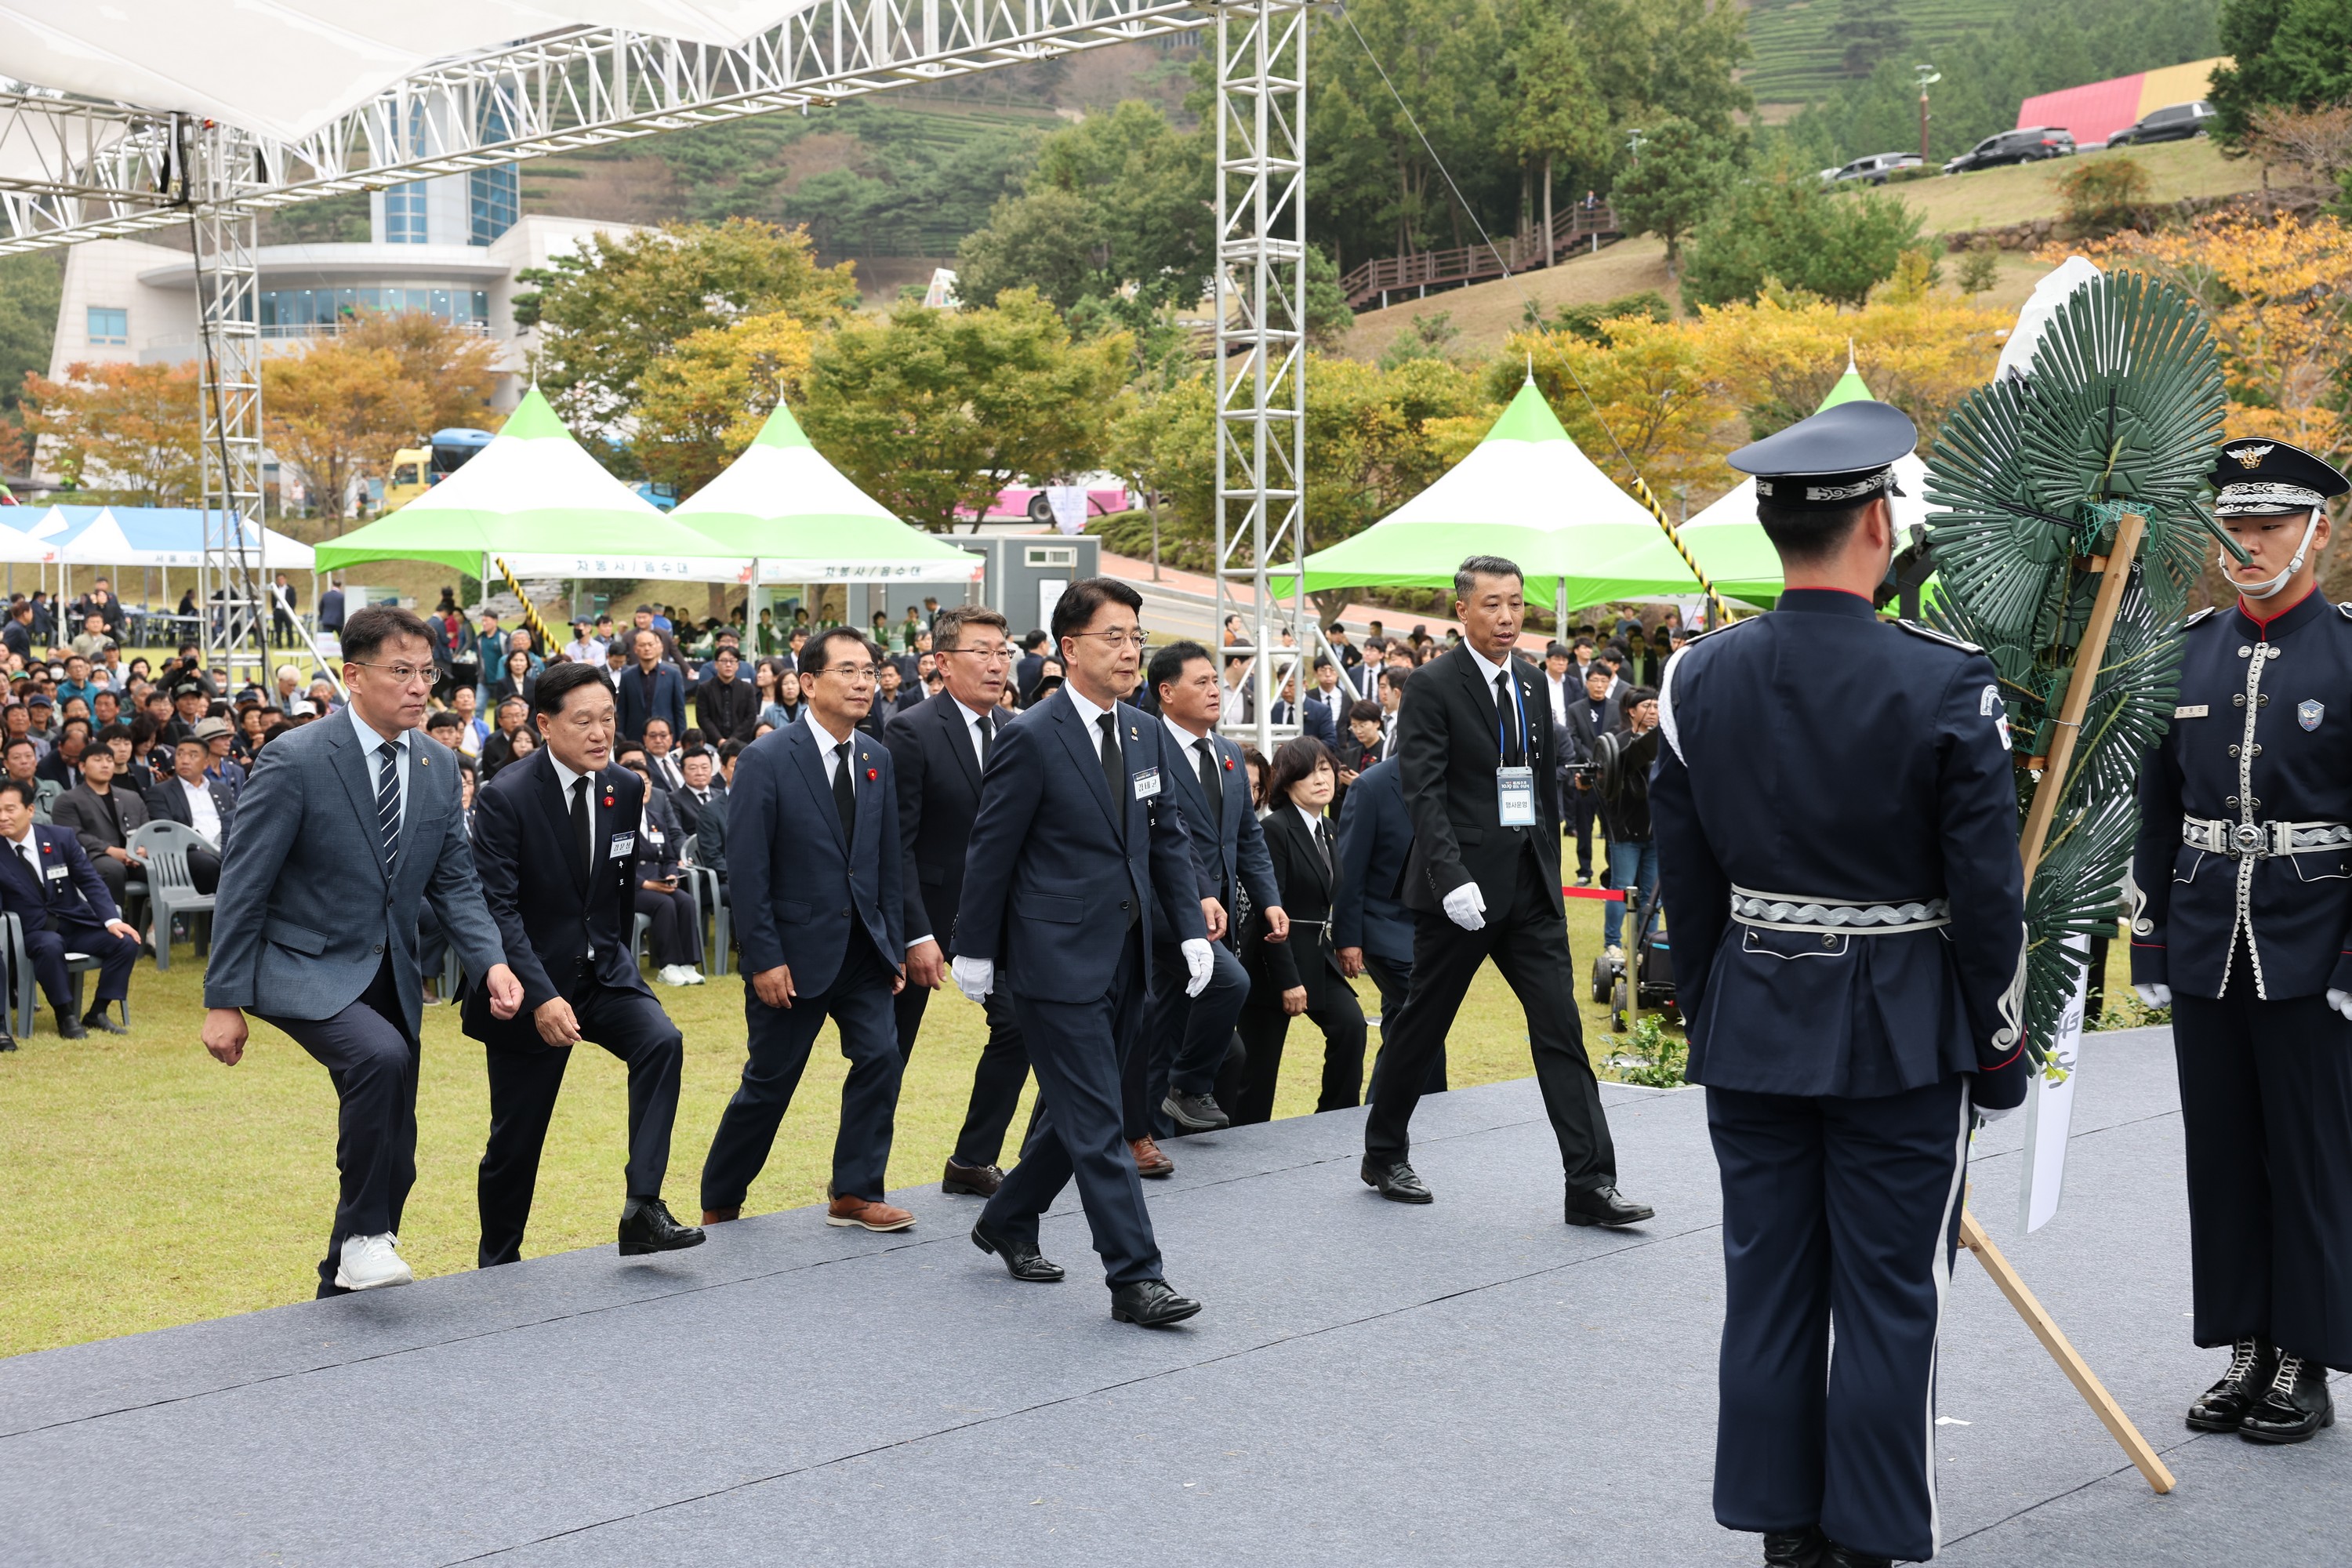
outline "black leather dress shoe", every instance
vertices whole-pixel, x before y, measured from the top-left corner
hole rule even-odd
[[[2224,1375],[2190,1405],[2185,1423],[2192,1430],[2220,1433],[2234,1432],[2274,1376],[2278,1361],[2276,1349],[2257,1339],[2248,1338],[2234,1342],[2232,1361]]]
[[[1822,1568],[1893,1568],[1893,1559],[1866,1553],[1829,1541],[1821,1561]]]
[[[1373,1187],[1383,1198],[1399,1203],[1426,1205],[1433,1202],[1433,1194],[1407,1162],[1381,1160],[1368,1154],[1363,1158],[1360,1170],[1360,1180]]]
[[[20,1047],[13,1036],[5,1026],[0,1026],[0,1052],[16,1051]]]
[[[1829,1542],[1817,1525],[1799,1531],[1766,1531],[1763,1536],[1764,1563],[1767,1568],[1819,1568]]]
[[[950,1158],[946,1162],[941,1190],[946,1195],[974,1195],[985,1198],[993,1195],[1004,1178],[1003,1171],[995,1164],[968,1165]]]
[[[83,1039],[88,1037],[89,1031],[66,1007],[53,1010],[58,1035],[67,1039]]]
[[[101,1006],[84,1015],[81,1021],[86,1028],[92,1028],[116,1035],[127,1035],[129,1031],[126,1026],[116,1022]]]
[[[1162,1280],[1149,1280],[1114,1289],[1112,1302],[1112,1319],[1150,1328],[1171,1326],[1195,1316],[1202,1309],[1202,1302],[1178,1295]]]
[[[680,1225],[669,1212],[659,1197],[628,1199],[618,1226],[619,1255],[626,1257],[683,1249],[701,1245],[707,1238],[703,1229]]]
[[[984,1224],[976,1223],[971,1234],[973,1244],[985,1253],[1001,1257],[1013,1279],[1026,1282],[1061,1282],[1066,1277],[1063,1268],[1045,1258],[1035,1244],[1005,1237],[989,1229]]]
[[[2327,1382],[2327,1368],[2283,1352],[2271,1383],[2245,1414],[2238,1428],[2241,1437],[2251,1442],[2277,1445],[2303,1443],[2322,1428],[2332,1425],[2335,1412]]]
[[[1614,1185],[1568,1194],[1564,1207],[1565,1223],[1577,1226],[1621,1226],[1641,1223],[1654,1218],[1653,1208],[1623,1199]]]
[[[1195,1133],[1224,1130],[1232,1125],[1231,1119],[1210,1093],[1192,1094],[1171,1090],[1164,1099],[1162,1107],[1181,1132]]]

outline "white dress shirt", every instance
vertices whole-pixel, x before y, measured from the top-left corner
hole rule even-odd
[[[961,715],[967,742],[973,749],[976,760],[984,767],[987,758],[987,750],[981,742],[979,725],[982,719],[986,719],[992,738],[1009,716],[999,710],[984,712],[969,707],[957,699],[951,699]]]
[[[1066,680],[1061,689],[1066,695],[1099,759],[1102,752],[1100,719],[1113,710],[1094,703],[1078,692],[1075,685]]]
[[[819,749],[828,787],[832,784],[840,759],[835,749],[845,742],[841,738],[837,738],[819,721],[812,706],[806,711],[803,720]],[[849,741],[854,742],[857,732],[853,729]]]
[[[597,864],[596,848],[596,820],[599,789],[593,776],[573,770],[556,758],[551,748],[549,760],[557,774],[564,812],[569,816],[574,784],[586,777],[591,784],[587,793],[586,836],[582,847],[588,866],[593,872]]]
[[[345,709],[360,742],[362,758],[368,765],[371,791],[380,791],[383,760],[379,749],[388,741],[399,748],[401,763],[398,772],[397,784],[401,822],[404,826],[409,805],[409,766],[413,753],[411,746],[414,731],[403,731],[396,737],[380,735],[360,717],[355,704]]]
[[[222,840],[222,824],[220,815],[211,795],[209,780],[192,784],[175,775],[173,782],[182,791],[186,801],[193,829],[216,847]]]

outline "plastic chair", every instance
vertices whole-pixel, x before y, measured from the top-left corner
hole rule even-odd
[[[22,917],[12,912],[0,917],[0,938],[4,938],[12,984],[10,1002],[15,1020],[15,1035],[26,1039],[33,1035],[39,1000],[37,984],[29,958]],[[70,988],[70,1004],[78,1018],[81,1014],[83,975],[102,966],[90,955],[69,952],[64,955]],[[130,1025],[127,997],[121,1004],[123,1025]]]
[[[731,919],[718,870],[695,863],[699,836],[688,837],[681,847],[681,856],[688,874],[687,880],[696,902],[698,931],[707,924],[709,934],[705,952],[705,967],[709,975],[723,976],[728,973],[728,951],[731,942]]]
[[[206,916],[205,923],[192,931],[199,957],[208,951],[209,918],[215,907],[215,896],[195,891],[188,867],[187,851],[195,847],[217,852],[217,847],[190,826],[168,820],[149,822],[133,832],[126,845],[136,857],[143,847],[149,897],[156,931],[155,960],[159,971],[170,968],[170,931],[172,921],[181,912]]]
[[[651,916],[640,913],[634,916],[631,941],[632,962],[641,967],[645,961],[645,942],[652,923]]]

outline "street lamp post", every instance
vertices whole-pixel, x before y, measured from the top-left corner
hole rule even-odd
[[[1923,165],[1930,162],[1929,141],[1929,124],[1930,121],[1928,88],[1941,79],[1940,73],[1923,62],[1916,67],[1919,100],[1920,155]]]

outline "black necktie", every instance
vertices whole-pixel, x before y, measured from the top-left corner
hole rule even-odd
[[[990,715],[983,713],[975,720],[979,742],[979,757],[981,767],[984,770],[989,759],[992,738],[992,726]]]
[[[1328,822],[1319,818],[1316,824],[1315,832],[1318,847],[1320,852],[1328,882],[1334,874],[1334,858]]]
[[[1194,742],[1200,757],[1199,776],[1202,791],[1213,820],[1222,821],[1222,794],[1218,770],[1212,742],[1204,737]]]
[[[395,868],[400,833],[399,748],[395,743],[387,742],[381,745],[376,804],[387,879],[391,878]]]
[[[1116,732],[1115,713],[1106,712],[1097,720],[1101,734],[1100,760],[1113,807],[1114,821],[1119,823],[1123,831],[1125,818],[1121,795],[1124,774]]]
[[[592,828],[587,793],[589,780],[584,774],[574,780],[572,793],[571,814],[573,841],[578,854],[578,882],[584,890],[593,868]]]
[[[1512,717],[1514,710],[1510,691],[1510,672],[1507,669],[1496,678],[1496,698],[1500,725],[1505,736],[1502,751],[1502,760],[1506,765],[1518,765],[1523,759],[1520,753],[1520,739],[1517,734]]]
[[[856,799],[849,762],[850,742],[845,742],[835,746],[836,766],[834,772],[833,789],[836,809],[845,840],[853,844],[856,815]]]

